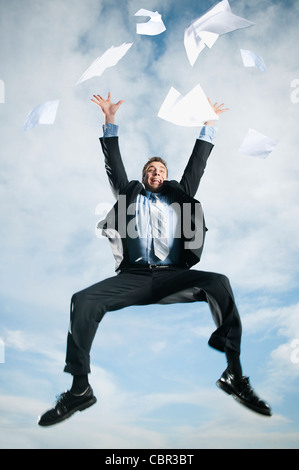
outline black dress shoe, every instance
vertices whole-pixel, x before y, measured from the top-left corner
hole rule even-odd
[[[97,400],[93,393],[93,389],[89,386],[83,394],[79,395],[73,395],[71,392],[67,391],[61,394],[58,398],[54,408],[48,411],[42,415],[39,419],[38,424],[41,426],[50,426],[60,422],[68,418],[77,411],[82,411],[87,408],[93,405]]]
[[[271,416],[271,411],[270,406],[259,398],[251,387],[249,382],[249,378],[244,376],[240,377],[235,377],[227,368],[223,373],[221,377],[216,384],[223,390],[227,393],[233,396],[239,402],[252,410],[256,412],[267,416]]]

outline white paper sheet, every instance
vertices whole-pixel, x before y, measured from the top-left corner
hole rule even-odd
[[[223,0],[210,9],[202,16],[196,19],[186,28],[184,38],[184,43],[186,51],[190,64],[193,66],[200,52],[207,46],[210,48],[214,45],[219,36],[233,31],[239,29],[248,27],[255,24],[243,18],[233,14],[230,7],[228,0]]]
[[[267,158],[268,156],[274,149],[278,143],[278,140],[268,137],[264,135],[253,129],[249,129],[240,148],[239,147],[239,152],[251,156],[262,158]]]
[[[124,43],[117,47],[113,46],[106,50],[104,54],[96,59],[83,74],[77,82],[76,85],[96,76],[101,76],[106,69],[110,67],[115,66],[119,61],[127,52],[134,43]]]
[[[179,93],[175,88],[171,87],[158,113],[158,117],[177,125],[187,127],[195,127],[202,126],[204,122],[211,120],[219,120],[218,116],[214,111],[200,85],[196,85],[188,94],[184,96]]]
[[[266,66],[262,57],[257,54],[256,53],[249,50],[240,49],[243,62],[244,66],[247,67],[254,67],[264,72],[266,72],[267,71]]]
[[[54,124],[56,117],[57,111],[59,104],[59,100],[55,100],[53,101],[48,101],[41,104],[37,106],[29,112],[23,126],[23,131],[25,132],[35,127],[40,124]]]
[[[150,18],[147,22],[143,23],[137,23],[136,26],[136,32],[137,34],[146,35],[156,35],[160,34],[166,30],[166,28],[162,20],[162,18],[158,11],[154,12],[145,9],[141,9],[136,12],[134,16],[143,16],[150,17]]]

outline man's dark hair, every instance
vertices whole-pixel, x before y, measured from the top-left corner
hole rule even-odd
[[[165,167],[168,173],[167,165],[165,161],[165,160],[160,157],[156,156],[149,158],[147,163],[144,166],[142,172],[142,178],[143,178],[147,169],[153,161],[154,162],[158,162],[162,163]]]

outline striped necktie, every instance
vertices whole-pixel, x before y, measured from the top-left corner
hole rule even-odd
[[[152,230],[153,241],[154,251],[155,255],[162,261],[168,256],[169,252],[168,244],[168,240],[166,236],[166,229],[165,222],[164,218],[163,205],[155,193],[151,193],[150,198],[152,202],[150,206],[150,219]]]

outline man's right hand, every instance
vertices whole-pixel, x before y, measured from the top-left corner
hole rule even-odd
[[[106,100],[99,95],[93,95],[94,99],[90,100],[99,106],[100,106],[105,117],[105,124],[109,123],[114,124],[114,118],[116,113],[120,106],[124,101],[125,100],[121,100],[117,103],[112,103],[111,100],[111,94],[109,91],[107,100]]]

